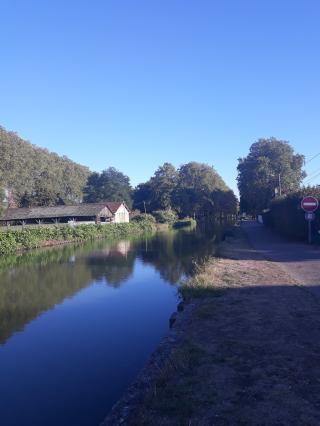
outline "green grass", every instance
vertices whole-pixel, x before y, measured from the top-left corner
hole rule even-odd
[[[180,295],[182,296],[183,300],[187,302],[195,298],[219,297],[223,294],[225,290],[214,286],[214,283],[212,283],[212,278],[206,277],[204,272],[204,274],[195,275],[195,276],[184,283],[180,286],[179,291]]]

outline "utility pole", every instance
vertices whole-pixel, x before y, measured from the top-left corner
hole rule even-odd
[[[145,214],[146,214],[146,205],[145,201],[143,201]]]
[[[281,175],[279,172],[278,176],[279,190],[279,195],[281,198],[282,192],[282,188],[281,179]]]

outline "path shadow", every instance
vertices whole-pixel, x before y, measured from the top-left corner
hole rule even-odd
[[[131,388],[127,395],[135,395],[136,402],[124,398],[103,425],[118,425],[122,405],[128,410],[133,406],[131,417],[125,424],[136,426],[143,417],[145,425],[176,424],[270,426],[278,425],[287,426],[318,426],[320,422],[320,365],[319,361],[320,345],[320,300],[306,287],[302,288],[294,285],[271,285],[235,288],[221,292],[214,289],[193,309],[192,320],[177,321],[178,336],[182,336],[170,355],[172,368],[161,364],[161,353],[156,352],[140,378]],[[157,389],[157,395],[151,398],[145,408],[143,390],[148,387]],[[154,381],[149,381],[155,371],[154,365],[163,372],[159,380],[157,372]],[[137,418],[137,405],[141,410],[141,403],[143,408]]]

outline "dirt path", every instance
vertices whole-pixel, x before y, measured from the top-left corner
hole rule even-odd
[[[241,225],[248,237],[251,244],[257,252],[268,259],[276,262],[301,284],[304,284],[315,287],[312,289],[320,296],[319,288],[320,282],[320,247],[306,244],[301,242],[291,241],[272,232],[267,228],[256,222],[245,222]]]
[[[275,263],[264,259],[261,251],[250,245],[240,230],[238,238],[225,243],[222,248],[223,259],[210,259],[205,268],[196,278],[196,285],[205,286],[204,298],[192,300],[178,318],[172,346],[165,362],[161,363],[156,376],[145,389],[145,393],[133,415],[116,423],[115,416],[110,424],[149,425],[276,426],[320,426],[320,300],[305,286],[300,286],[296,279]],[[148,375],[148,368],[144,376]]]

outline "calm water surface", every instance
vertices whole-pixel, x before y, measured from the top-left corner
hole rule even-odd
[[[163,233],[136,241],[120,241],[112,244],[100,241],[76,247],[70,246],[26,253],[19,256],[7,257],[0,261],[0,426],[48,426],[98,425],[137,374],[168,329],[168,320],[177,303],[177,285],[181,279],[190,275],[195,262],[199,262],[214,250],[216,233],[209,231],[180,231]]]

